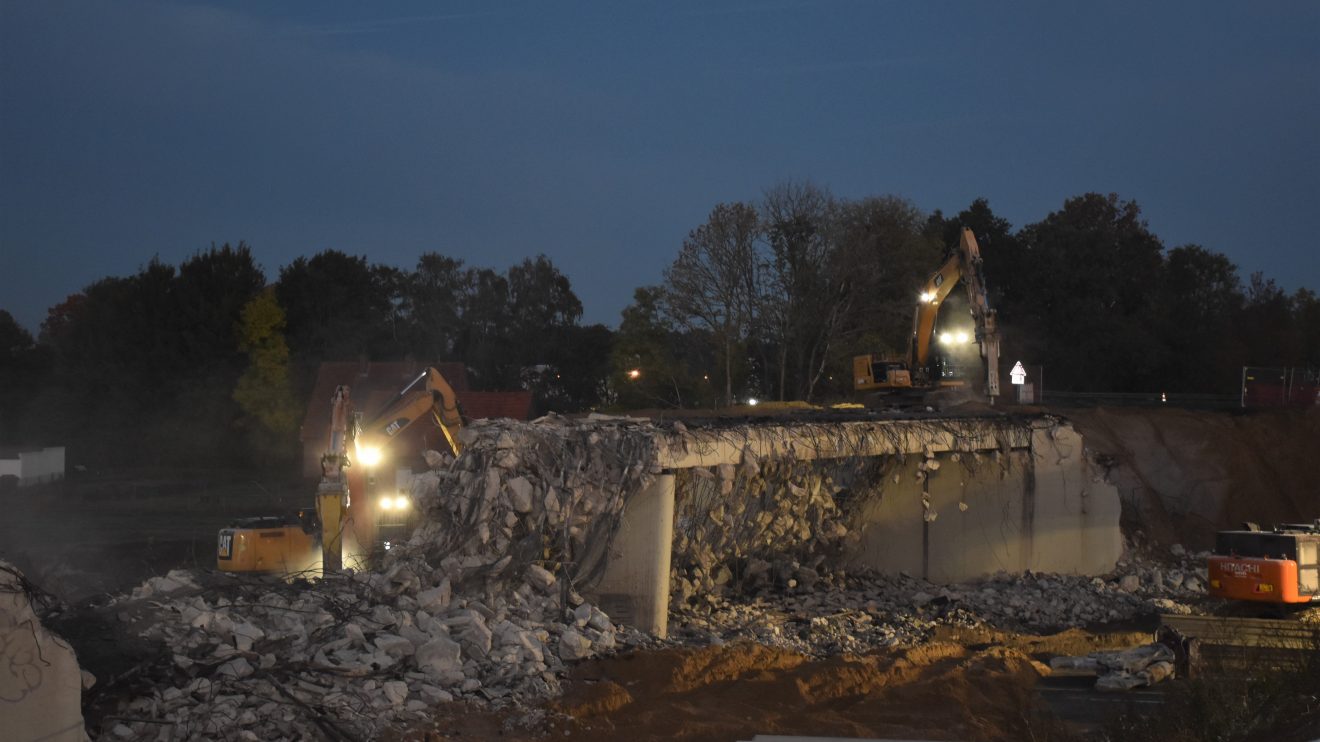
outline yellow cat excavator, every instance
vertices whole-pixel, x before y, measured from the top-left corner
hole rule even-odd
[[[326,573],[342,569],[343,532],[350,502],[349,469],[355,462],[369,468],[379,463],[390,443],[405,430],[429,415],[438,424],[456,457],[463,449],[458,435],[463,423],[455,393],[436,368],[428,368],[394,397],[381,412],[364,425],[352,406],[350,387],[338,386],[331,400],[331,424],[329,446],[322,458],[322,477],[317,489],[316,506],[289,516],[270,516],[240,519],[218,533],[217,568],[229,572],[299,572],[314,564],[316,542],[321,544],[322,569]]]
[[[940,344],[953,348],[977,342],[985,367],[985,393],[992,401],[999,393],[998,363],[999,359],[999,338],[995,311],[989,305],[985,284],[982,259],[976,238],[970,229],[964,228],[958,246],[942,267],[927,280],[920,294],[914,311],[913,328],[906,355],[897,359],[884,359],[871,354],[853,357],[854,387],[857,391],[925,390],[965,386],[966,381],[957,377],[931,350],[935,340],[935,323],[941,306],[960,280],[965,285],[974,326],[973,331],[954,329],[941,332],[938,339]]]

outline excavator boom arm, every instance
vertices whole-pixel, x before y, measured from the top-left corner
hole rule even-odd
[[[924,366],[929,360],[930,346],[936,320],[941,306],[963,275],[963,261],[961,253],[956,253],[935,273],[928,279],[920,294],[918,306],[914,314],[914,321],[911,351],[911,363],[913,368]]]
[[[462,420],[456,395],[444,377],[435,368],[428,369],[427,386],[433,400],[432,413],[456,457],[462,452],[462,444],[457,435],[462,427]]]
[[[970,229],[963,228],[959,252],[965,263],[963,280],[967,291],[970,309],[975,323],[976,339],[980,347],[980,353],[985,362],[986,382],[986,394],[992,399],[1000,394],[998,370],[999,364],[999,338],[996,312],[990,307],[984,274],[983,263],[975,236]]]
[[[463,448],[457,432],[463,428],[456,395],[444,377],[435,368],[428,368],[425,373],[407,387],[379,414],[368,423],[363,424],[357,438],[359,451],[368,446],[382,448],[401,433],[419,420],[430,414],[440,427],[453,453],[458,456]],[[424,377],[427,383],[424,389],[414,388]]]
[[[999,340],[996,314],[989,304],[979,246],[973,232],[963,227],[958,248],[945,264],[928,279],[922,290],[914,316],[912,337],[910,342],[908,364],[910,369],[923,369],[929,361],[935,324],[941,305],[961,280],[964,285],[975,324],[976,340],[985,363],[986,380],[986,395],[992,398],[1000,394],[998,373],[999,355]]]

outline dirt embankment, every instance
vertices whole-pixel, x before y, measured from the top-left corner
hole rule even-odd
[[[1082,433],[1091,452],[1109,466],[1108,478],[1118,486],[1124,504],[1123,529],[1129,535],[1140,531],[1159,545],[1178,543],[1196,550],[1211,549],[1215,531],[1252,521],[1267,526],[1281,522],[1308,522],[1320,517],[1320,408],[1302,411],[1212,412],[1175,409],[1102,408],[1091,410],[1071,410],[1064,413]]]
[[[1030,690],[1047,669],[1021,650],[998,644],[974,647],[952,642],[937,642],[915,647],[888,650],[865,656],[839,656],[816,661],[794,652],[751,643],[627,654],[582,664],[573,672],[566,695],[548,706],[551,713],[544,722],[524,731],[500,727],[500,717],[460,714],[427,738],[432,741],[498,735],[507,740],[570,739],[591,742],[637,742],[674,739],[695,742],[750,739],[757,734],[806,734],[837,737],[950,738],[973,740],[1027,739],[1048,729]]]

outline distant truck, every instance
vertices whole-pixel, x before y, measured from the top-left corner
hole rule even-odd
[[[1280,407],[1303,408],[1320,405],[1320,369],[1244,367],[1242,378],[1242,406],[1247,408]]]

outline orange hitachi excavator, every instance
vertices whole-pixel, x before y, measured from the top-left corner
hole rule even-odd
[[[1252,523],[1245,524],[1243,529],[1217,532],[1215,551],[1208,561],[1209,592],[1212,596],[1230,600],[1277,604],[1283,606],[1320,604],[1320,519],[1311,524],[1283,524],[1266,531]]]
[[[870,354],[853,357],[854,387],[857,391],[929,390],[967,385],[965,380],[954,377],[932,352],[932,346],[936,340],[935,325],[941,305],[961,280],[966,289],[975,329],[952,329],[940,333],[938,340],[942,345],[953,347],[978,343],[986,374],[984,392],[992,401],[999,393],[998,367],[999,357],[999,338],[995,311],[989,306],[979,246],[971,230],[963,228],[958,246],[942,267],[927,280],[919,295],[914,314],[912,335],[909,339],[907,354],[902,358],[886,359]]]
[[[220,531],[217,552],[218,569],[229,572],[300,572],[315,563],[315,545],[320,542],[323,572],[342,569],[343,534],[350,495],[347,471],[355,462],[367,468],[377,465],[391,442],[406,429],[429,415],[438,424],[455,456],[461,454],[462,444],[458,434],[462,427],[462,417],[454,391],[436,368],[428,368],[394,397],[381,412],[364,424],[352,408],[350,388],[339,386],[331,400],[331,430],[328,450],[322,457],[322,475],[317,491],[316,507],[302,510],[296,515],[240,519]],[[390,497],[388,511],[406,507],[404,497]]]

